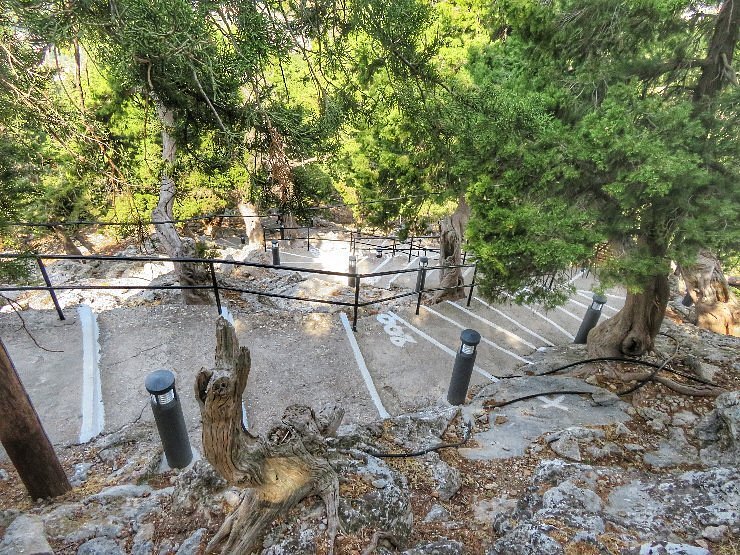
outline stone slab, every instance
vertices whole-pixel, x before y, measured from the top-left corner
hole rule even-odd
[[[595,404],[589,392],[599,397],[609,397],[608,392],[575,378],[550,376],[532,376],[500,381],[484,389],[471,405],[471,410],[485,405],[486,401],[506,402],[530,395],[542,394],[540,396],[494,409],[489,414],[490,429],[472,436],[480,447],[458,449],[461,455],[474,460],[502,459],[522,456],[530,444],[544,434],[559,431],[572,426],[597,426],[626,421],[630,419],[625,411],[627,404],[619,401],[607,406]],[[568,391],[583,391],[584,395],[558,393]]]

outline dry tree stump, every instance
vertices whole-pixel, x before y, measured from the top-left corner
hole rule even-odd
[[[206,553],[216,553],[246,555],[259,548],[265,531],[274,519],[284,514],[307,496],[321,495],[327,510],[328,553],[332,554],[338,527],[338,476],[327,460],[326,438],[335,434],[345,412],[336,406],[329,407],[317,414],[308,406],[294,405],[287,408],[281,421],[264,437],[253,435],[242,427],[242,400],[251,366],[249,348],[239,346],[234,328],[224,318],[219,318],[216,331],[215,365],[213,369],[202,369],[195,379],[195,393],[201,409],[204,456],[221,476],[234,486],[245,488],[240,504],[227,518],[206,549]]]

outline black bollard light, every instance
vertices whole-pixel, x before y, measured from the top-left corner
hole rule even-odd
[[[243,235],[240,237],[240,241],[242,245],[246,245],[247,239],[247,237]]]
[[[682,305],[686,307],[688,307],[692,306],[693,302],[693,300],[689,292],[687,291],[683,299],[682,300]]]
[[[417,292],[421,291],[422,287],[423,287],[422,282],[422,276],[426,270],[428,266],[428,259],[425,255],[424,257],[420,257],[419,262],[419,270],[417,273],[417,278],[415,290]]]
[[[476,347],[480,343],[481,337],[477,331],[470,329],[466,329],[461,332],[461,346],[457,353],[455,360],[447,397],[448,402],[453,405],[460,405],[464,403],[467,393],[476,357]]]
[[[382,258],[382,250],[383,250],[381,246],[377,246],[376,249],[376,258]]]
[[[607,299],[604,295],[594,294],[592,304],[587,310],[574,340],[575,344],[587,344],[587,335],[597,324],[602,312],[603,307],[606,303]]]
[[[279,241],[273,239],[271,245],[272,253],[272,264],[275,266],[279,266],[280,264]]]
[[[162,369],[150,373],[145,380],[145,386],[151,397],[151,405],[158,431],[162,442],[167,463],[172,468],[185,468],[192,460],[193,456],[179,398],[175,386],[175,377],[172,371]]]

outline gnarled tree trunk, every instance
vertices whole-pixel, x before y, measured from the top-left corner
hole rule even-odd
[[[692,265],[680,267],[680,272],[695,306],[696,317],[695,324],[700,327],[721,334],[736,336],[740,336],[740,303],[731,290],[717,258],[707,251],[703,251],[698,254],[696,262]]]
[[[242,427],[242,399],[251,367],[249,348],[239,347],[234,328],[221,317],[217,324],[217,342],[214,369],[201,369],[196,379],[195,390],[201,413],[204,456],[231,485],[247,488],[237,509],[229,516],[207,547],[207,554],[220,549],[223,554],[248,554],[258,548],[265,530],[275,518],[282,515],[307,496],[321,495],[327,509],[328,531],[328,553],[332,554],[338,526],[338,477],[326,459],[325,438],[336,432],[344,413],[339,407],[331,407],[317,415],[309,407],[294,405],[287,408],[280,424],[274,427],[265,438],[252,435]]]
[[[246,236],[250,245],[255,246],[261,245],[263,238],[263,227],[259,218],[256,207],[251,203],[247,202],[239,202],[237,206],[240,214],[244,221]]]
[[[589,357],[625,356],[639,356],[653,349],[654,339],[660,328],[665,312],[669,296],[668,278],[664,274],[653,277],[645,286],[643,292],[639,293],[628,292],[624,307],[619,313],[610,319],[602,322],[589,333],[587,340]]]
[[[158,204],[152,212],[157,238],[168,256],[174,258],[182,258],[195,257],[195,243],[192,239],[180,237],[174,225],[173,206],[176,193],[176,185],[170,174],[176,155],[176,139],[173,134],[174,126],[174,111],[157,102],[157,112],[162,124],[162,157],[165,165],[162,172]],[[181,263],[175,263],[175,269],[181,285],[188,286],[208,284],[208,277],[206,269],[195,264]],[[207,290],[183,289],[183,296],[187,304],[204,304],[210,302],[210,296]]]
[[[462,264],[461,247],[467,225],[470,218],[470,208],[463,196],[460,196],[457,208],[453,214],[443,219],[440,224],[440,263],[443,267],[440,276],[440,288],[446,288],[435,296],[434,302],[440,302],[444,300],[453,300],[465,297],[464,281],[461,267],[448,267]]]

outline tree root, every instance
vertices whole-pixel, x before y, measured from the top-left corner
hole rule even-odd
[[[394,547],[398,547],[399,543],[398,539],[392,534],[388,532],[384,531],[376,531],[373,535],[370,542],[366,548],[362,551],[362,555],[371,555],[376,549],[378,547],[378,543],[382,540],[389,540]]]
[[[650,371],[646,372],[634,372],[622,374],[620,378],[627,382],[635,381],[638,382],[647,382],[652,381],[661,384],[675,392],[685,395],[692,396],[717,397],[725,391],[719,388],[697,388],[685,385],[665,377],[659,376]]]

